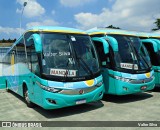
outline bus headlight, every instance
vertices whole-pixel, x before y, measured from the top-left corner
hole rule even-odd
[[[44,90],[55,93],[57,93],[61,91],[61,89],[57,89],[53,87],[51,87],[45,86],[41,84],[38,82],[36,82],[38,86],[39,86]]]
[[[124,82],[130,82],[131,79],[126,78],[118,76],[114,76],[115,79],[120,80]]]
[[[96,87],[100,87],[103,83],[103,81],[100,82],[95,85]]]

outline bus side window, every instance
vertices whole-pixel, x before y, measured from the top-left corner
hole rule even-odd
[[[30,40],[27,44],[27,54],[28,58],[29,68],[30,69],[32,73],[39,75],[40,72],[39,71],[38,57],[36,52],[35,49],[34,41],[32,40]]]
[[[153,45],[150,43],[144,43],[144,45],[146,48],[149,54],[151,61],[152,65],[157,66],[158,66],[158,62],[159,60],[155,52],[154,53]]]
[[[97,51],[100,62],[100,64],[101,66],[109,68],[110,66],[110,59],[108,55],[109,54],[106,54],[104,53],[103,44],[102,42],[94,41],[94,44],[96,48],[96,52]]]
[[[17,56],[16,54],[17,58],[16,56],[16,62],[19,63],[26,63],[26,58],[25,47],[23,39],[21,39],[19,43],[16,45],[17,51]]]
[[[11,64],[11,56],[12,52],[9,52],[4,58],[3,56],[2,63],[2,68],[6,68],[10,66]],[[4,50],[4,56],[7,51],[5,52]]]
[[[7,56],[6,54],[6,56],[3,60],[3,62],[6,64],[4,65],[8,65],[7,66],[11,64],[11,52],[9,52]]]

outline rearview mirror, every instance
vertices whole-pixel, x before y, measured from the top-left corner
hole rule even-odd
[[[107,41],[106,42],[105,38],[101,37],[103,38],[93,37],[92,40],[94,41],[101,42],[103,45],[103,49],[105,54],[108,54],[109,52],[109,45]]]
[[[33,40],[35,45],[35,49],[37,53],[41,53],[42,51],[42,45],[41,38],[39,34],[33,34],[27,39],[28,43],[30,40]]]
[[[116,39],[110,36],[106,36],[107,40],[109,41],[111,46],[112,46],[113,50],[113,51],[117,52],[118,50],[118,43]]]
[[[140,41],[145,45],[145,43],[151,43],[153,46],[154,52],[158,52],[159,49],[157,44],[159,44],[160,42],[158,40],[154,39],[144,39]]]

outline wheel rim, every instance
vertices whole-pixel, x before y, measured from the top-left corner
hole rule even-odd
[[[28,104],[30,101],[28,95],[28,89],[25,93],[25,99]]]

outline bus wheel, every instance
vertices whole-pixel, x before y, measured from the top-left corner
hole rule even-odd
[[[28,90],[29,89],[25,88],[24,93],[24,98],[26,103],[28,107],[33,108],[34,106],[34,105],[30,100],[28,95],[29,93],[28,94]]]
[[[8,88],[8,84],[6,79],[6,92],[10,92]]]

